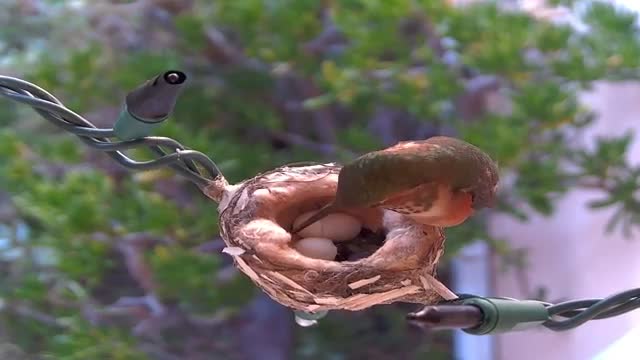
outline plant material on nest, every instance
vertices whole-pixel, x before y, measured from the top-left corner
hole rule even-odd
[[[294,222],[301,214],[320,209],[334,200],[341,166],[332,164],[284,166],[262,174],[236,185],[230,185],[221,177],[204,190],[208,196],[219,203],[221,235],[227,246],[225,252],[234,257],[236,266],[276,301],[295,310],[310,312],[339,309],[357,311],[376,305],[401,301],[410,303],[429,304],[457,297],[434,277],[438,262],[443,252],[445,238],[441,228],[417,223],[405,215],[380,208],[362,207],[349,208],[345,213],[355,217],[364,225],[361,237],[339,246],[339,254],[346,249],[363,253],[347,259],[325,260],[308,257],[295,250],[294,245],[300,238],[290,232]]]

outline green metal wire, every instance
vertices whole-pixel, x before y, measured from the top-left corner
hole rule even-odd
[[[93,148],[103,151],[118,163],[130,169],[144,171],[168,166],[200,187],[204,187],[221,174],[215,163],[203,153],[188,149],[175,140],[164,137],[145,137],[138,139],[126,141],[116,141],[109,139],[116,137],[113,129],[99,129],[89,121],[67,108],[55,97],[45,90],[32,83],[16,78],[4,76],[0,76],[0,96],[32,107],[38,114],[58,127],[79,137],[84,143]],[[137,161],[127,156],[122,151],[141,147],[147,147],[159,158],[146,161]]]
[[[570,301],[546,307],[551,317],[556,316],[564,317],[567,319],[561,320],[550,319],[542,325],[554,331],[563,331],[575,328],[591,320],[608,318],[626,313],[634,310],[640,308],[640,288],[636,288],[619,293],[603,299],[593,299]]]
[[[580,326],[589,321],[605,319],[621,315],[640,308],[640,287],[615,294],[603,299],[585,299],[568,301],[556,304],[539,301],[522,301],[514,298],[496,297],[485,297],[469,294],[459,294],[456,299],[444,301],[437,305],[426,306],[422,310],[407,315],[407,319],[414,323],[420,324],[427,327],[444,328],[461,328],[471,334],[480,335],[492,334],[500,332],[509,331],[513,328],[527,328],[531,326],[516,326],[531,323],[531,315],[526,304],[536,302],[543,306],[544,312],[536,311],[536,316],[541,320],[537,324],[553,331],[567,331]],[[474,329],[486,329],[481,332],[475,333]],[[497,321],[492,328],[491,320]],[[483,304],[493,304],[490,306],[479,306]],[[471,299],[485,300],[479,302]]]

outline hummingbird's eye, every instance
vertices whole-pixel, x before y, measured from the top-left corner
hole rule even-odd
[[[476,193],[471,193],[471,207],[474,209],[478,210],[483,207],[482,201],[482,197],[477,195]]]

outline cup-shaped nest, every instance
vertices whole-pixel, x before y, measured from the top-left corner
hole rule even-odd
[[[418,224],[398,213],[376,208],[349,209],[347,213],[361,221],[363,227],[362,238],[358,240],[368,252],[358,259],[325,260],[304,256],[293,247],[298,237],[290,233],[294,221],[300,215],[320,208],[335,197],[340,166],[333,164],[302,166],[285,166],[260,175],[236,185],[227,185],[224,179],[213,183],[205,192],[219,203],[219,216],[221,235],[227,246],[225,252],[233,256],[236,266],[277,302],[296,310],[310,312],[338,309],[357,311],[376,305],[400,302],[430,304],[456,296],[435,278],[436,268],[444,248],[444,235],[441,228]]]

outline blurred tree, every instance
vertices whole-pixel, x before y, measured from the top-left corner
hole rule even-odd
[[[0,13],[0,73],[21,76],[54,93],[70,108],[102,126],[112,126],[125,92],[167,68],[187,69],[193,79],[180,99],[175,116],[159,131],[211,156],[233,182],[288,162],[304,160],[344,161],[362,153],[403,140],[424,138],[437,134],[456,135],[483,148],[499,161],[504,178],[498,211],[525,220],[530,213],[552,214],[555,200],[574,187],[600,190],[604,198],[589,205],[594,208],[617,207],[610,227],[628,232],[640,222],[640,200],[636,197],[640,169],[630,165],[624,157],[632,136],[601,139],[590,149],[574,141],[591,123],[595,116],[578,102],[577,94],[599,80],[638,80],[640,41],[636,15],[603,2],[552,1],[573,13],[579,28],[487,2],[457,8],[442,0],[360,0],[336,1],[216,0],[60,1],[49,0],[3,0]],[[264,297],[220,255],[215,209],[192,185],[166,171],[133,174],[46,123],[32,111],[3,101],[0,110],[0,294],[2,301],[1,339],[43,359],[370,359],[451,358],[447,334],[428,337],[407,331],[404,322],[405,305],[384,306],[356,314],[332,314],[317,327],[294,333],[291,313]],[[483,215],[448,232],[448,257],[470,240],[485,239],[510,262],[523,257],[487,232]]]

